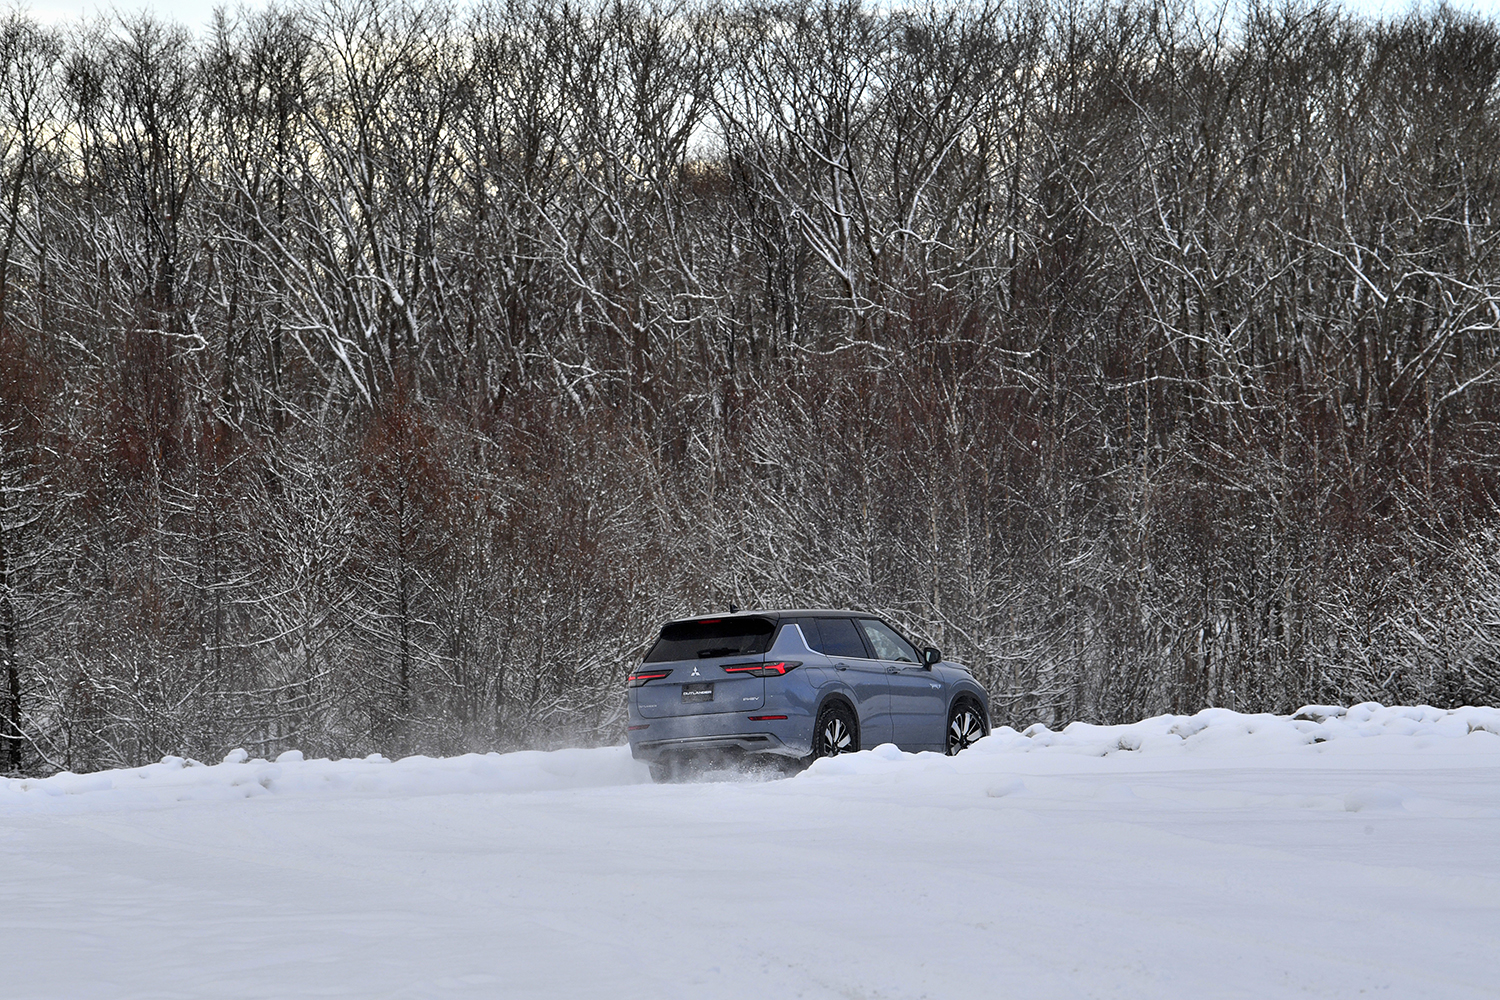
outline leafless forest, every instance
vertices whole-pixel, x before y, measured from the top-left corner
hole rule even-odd
[[[1496,703],[1500,688],[1500,28],[1442,8],[1381,23],[1303,0],[1226,10],[1155,0],[884,9],[848,2],[501,0],[473,9],[420,0],[329,0],[187,29],[139,16],[54,31],[13,13],[0,27],[0,772],[79,770],[243,747],[337,755],[434,753],[620,739],[624,672],[663,618],[739,605],[872,607],[971,666],[992,692],[996,723],[1111,721],[1214,705],[1281,712],[1307,702]]]

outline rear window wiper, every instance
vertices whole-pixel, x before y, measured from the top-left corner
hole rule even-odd
[[[700,658],[719,656],[737,655],[740,651],[739,647],[718,647],[700,651],[696,654]]]

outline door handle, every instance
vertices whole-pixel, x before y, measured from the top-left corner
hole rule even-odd
[[[835,669],[840,671],[844,671],[848,669],[847,664],[839,663],[835,665]]]
[[[886,667],[885,672],[888,674],[895,674],[900,672],[899,668],[891,667]]]

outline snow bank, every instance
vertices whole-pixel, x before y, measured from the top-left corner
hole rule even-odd
[[[1500,708],[1473,707],[1445,710],[1425,706],[1405,707],[1364,703],[1351,707],[1307,706],[1292,715],[1246,714],[1219,708],[1205,709],[1192,716],[1164,715],[1129,724],[1106,726],[1075,722],[1056,732],[1038,723],[1021,732],[1002,726],[966,752],[964,759],[1022,754],[1069,755],[1092,757],[1179,758],[1236,760],[1277,755],[1363,756],[1393,753],[1399,756],[1429,753],[1483,755],[1500,764]],[[888,744],[870,752],[818,761],[810,771],[817,774],[874,773],[913,757]]]
[[[234,750],[215,766],[170,755],[153,765],[83,774],[65,772],[42,779],[0,779],[0,812],[66,808],[75,803],[87,808],[135,807],[189,801],[219,801],[271,795],[286,797],[391,797],[480,792],[529,792],[650,782],[648,768],[632,759],[628,746],[604,748],[477,754],[448,758],[414,756],[392,761],[377,754],[363,759],[305,759],[300,751],[287,751],[272,761],[250,757],[244,749]]]
[[[955,761],[929,754],[906,754],[889,743],[871,751],[818,761],[808,773],[814,776],[883,774],[914,768],[918,777],[953,764],[999,773],[1015,755],[1245,760],[1273,755],[1372,755],[1477,754],[1500,765],[1500,708],[1385,707],[1368,702],[1351,708],[1309,706],[1289,717],[1208,709],[1191,716],[1165,715],[1126,725],[1104,726],[1074,723],[1057,732],[1038,724],[1021,732],[1002,726]],[[486,792],[514,793],[650,783],[648,768],[632,759],[627,746],[607,748],[472,754],[451,758],[409,757],[393,761],[376,755],[360,760],[305,759],[300,751],[287,751],[271,762],[234,750],[215,766],[171,756],[149,766],[84,774],[61,773],[44,779],[0,779],[0,813],[34,810],[125,808],[189,801],[222,801],[270,795],[285,797],[387,797]],[[1382,808],[1393,796],[1378,790],[1352,793],[1349,810]],[[997,798],[1015,789],[1002,783],[989,791]]]
[[[1364,703],[1347,709],[1334,706],[1306,706],[1290,717],[1265,714],[1243,714],[1224,709],[1206,709],[1192,716],[1163,715],[1128,725],[1106,726],[1072,723],[1057,733],[1038,723],[1020,733],[1003,726],[981,745],[985,753],[1048,750],[1100,756],[1121,751],[1149,754],[1184,753],[1239,756],[1247,752],[1292,751],[1340,741],[1386,737],[1416,738],[1422,745],[1479,735],[1481,744],[1500,748],[1500,709],[1469,707],[1445,711],[1427,706],[1403,707]]]

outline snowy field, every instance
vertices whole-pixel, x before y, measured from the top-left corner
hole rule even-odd
[[[1500,710],[1363,707],[1304,711],[1297,720],[1216,710],[1122,726],[998,732],[959,758],[901,754],[892,747],[820,762],[796,778],[654,786],[624,748],[391,761],[247,760],[242,751],[211,767],[174,758],[140,769],[0,782],[0,994],[11,1000],[162,998],[917,998],[1500,997]]]

